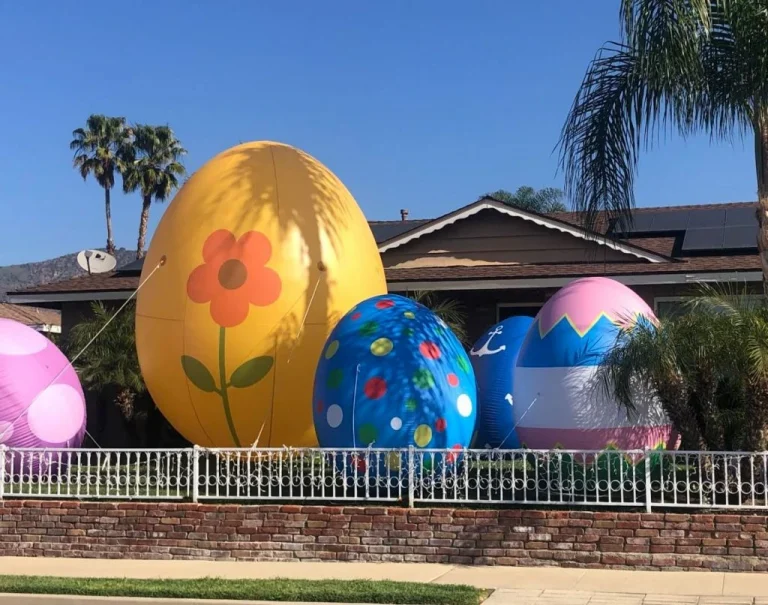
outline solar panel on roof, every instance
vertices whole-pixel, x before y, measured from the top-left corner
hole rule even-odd
[[[724,209],[705,209],[703,210],[691,210],[689,213],[687,228],[712,228],[721,227],[725,224],[726,212]]]
[[[725,224],[727,227],[734,226],[756,226],[757,224],[756,207],[743,207],[739,208],[734,208],[726,210],[726,217]]]
[[[682,251],[722,250],[724,238],[724,227],[718,227],[716,228],[703,228],[689,229],[686,231],[682,247]]]
[[[734,227],[726,227],[724,230],[724,239],[723,248],[732,250],[757,248],[757,238],[758,230],[756,226],[738,226]]]
[[[640,233],[650,231],[651,226],[653,219],[655,213],[643,212],[637,212],[632,214],[631,218],[620,217],[616,223],[615,232],[620,233]]]
[[[756,221],[754,207],[741,207],[724,209],[702,207],[683,210],[664,210],[635,212],[631,223],[621,219],[617,223],[614,231],[618,233],[636,234],[645,233],[661,233],[677,231],[684,231],[689,228],[716,228],[724,226],[743,226],[754,225]]]
[[[684,211],[666,211],[655,213],[652,225],[652,231],[660,231],[658,232],[668,231],[685,230],[688,225],[690,211],[686,210]]]

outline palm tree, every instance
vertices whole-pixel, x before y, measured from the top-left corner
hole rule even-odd
[[[66,348],[71,355],[78,355],[75,365],[81,380],[88,390],[108,395],[129,422],[133,417],[136,400],[146,389],[140,370],[135,346],[134,325],[134,305],[130,305],[112,319],[113,312],[100,302],[93,302],[91,306],[91,315],[73,327],[67,337]]]
[[[139,190],[142,197],[142,206],[137,247],[137,258],[143,257],[151,203],[155,201],[165,201],[179,186],[178,177],[184,176],[186,171],[180,159],[186,152],[170,128],[166,126],[137,125],[132,131],[134,137],[132,146],[126,149],[125,159],[124,190],[127,193]]]
[[[681,436],[683,449],[729,451],[742,449],[756,451],[764,449],[766,442],[764,431],[768,426],[768,307],[745,294],[705,287],[701,295],[690,303],[685,314],[662,322],[658,327],[642,322],[622,332],[616,345],[606,357],[600,370],[603,386],[616,397],[620,404],[632,410],[635,396],[640,392],[649,392],[657,396],[672,424]]]
[[[586,226],[593,226],[598,212],[607,211],[609,215],[629,217],[634,204],[633,185],[640,148],[652,144],[655,136],[668,129],[686,135],[703,132],[718,140],[751,132],[754,136],[760,232],[758,239],[764,275],[768,276],[768,13],[764,0],[621,0],[622,40],[605,44],[591,63],[566,120],[560,140],[561,164],[565,171],[566,191],[575,208],[585,212]]]
[[[119,313],[100,302],[94,302],[88,315],[70,331],[66,338],[65,349],[70,358],[77,356],[74,364],[87,395],[97,401],[94,435],[98,437],[102,446],[108,447],[109,430],[104,430],[108,424],[109,406],[117,407],[134,445],[140,447],[183,447],[187,444],[170,425],[155,405],[144,383],[139,364],[135,342],[135,303],[131,302]]]
[[[416,291],[408,294],[408,297],[428,308],[443,321],[463,345],[468,345],[468,335],[466,329],[466,314],[461,304],[457,301],[453,299],[440,297],[433,292],[429,291]]]
[[[562,200],[564,195],[563,191],[559,189],[549,187],[537,190],[529,186],[521,186],[513,193],[502,189],[486,195],[504,203],[521,209],[540,213],[563,212],[568,210]]]
[[[78,128],[72,132],[73,139],[70,143],[70,149],[75,151],[74,166],[80,173],[85,181],[90,173],[104,189],[107,230],[107,253],[115,254],[115,248],[112,231],[110,192],[115,182],[115,173],[122,171],[121,152],[123,148],[129,141],[129,132],[125,126],[126,122],[124,117],[109,117],[99,114],[93,114],[87,119],[85,128]]]

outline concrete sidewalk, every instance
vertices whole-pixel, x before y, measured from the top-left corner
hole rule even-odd
[[[368,579],[465,584],[497,590],[486,603],[490,605],[536,605],[540,604],[575,605],[659,605],[663,604],[704,605],[726,604],[733,605],[768,605],[768,574],[751,573],[634,571],[507,567],[466,567],[450,565],[389,563],[239,562],[74,559],[0,557],[0,573],[8,575],[36,575],[82,577],[183,578],[221,577],[226,578]],[[47,605],[61,601],[50,601]]]

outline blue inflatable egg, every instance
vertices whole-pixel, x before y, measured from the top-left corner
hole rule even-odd
[[[491,448],[516,449],[520,444],[516,434],[513,410],[514,376],[515,364],[523,341],[534,320],[532,317],[518,316],[509,318],[492,327],[477,341],[470,351],[470,357],[477,383],[478,415],[476,433],[472,443],[475,448]]]
[[[463,449],[469,447],[476,423],[476,383],[471,363],[461,344],[444,322],[424,306],[399,295],[382,295],[365,300],[344,316],[330,335],[321,355],[315,377],[313,402],[314,424],[320,446],[327,448],[376,448]],[[399,456],[392,459],[398,465]]]

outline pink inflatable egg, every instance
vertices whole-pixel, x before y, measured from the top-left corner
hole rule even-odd
[[[597,372],[606,355],[615,345],[621,328],[639,321],[655,323],[657,319],[646,303],[628,287],[612,279],[596,277],[575,280],[557,292],[542,308],[528,332],[517,357],[514,379],[514,413],[518,436],[524,446],[534,449],[549,449],[553,448],[596,450],[612,447],[624,450],[675,446],[676,434],[659,401],[653,394],[637,390],[633,395],[636,412],[630,416],[617,402],[611,393],[602,388]]]
[[[0,443],[13,448],[74,448],[82,446],[86,425],[86,410],[84,393],[76,373],[63,353],[47,338],[33,329],[11,320],[0,319]]]

